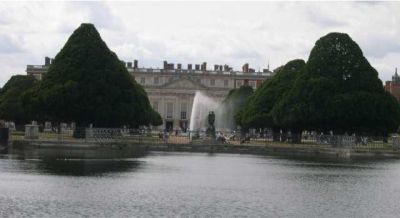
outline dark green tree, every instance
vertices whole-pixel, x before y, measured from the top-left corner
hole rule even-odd
[[[154,111],[153,111],[152,115],[151,124],[153,126],[159,126],[163,124],[162,118],[158,112]]]
[[[27,93],[25,97],[25,105],[36,112],[38,120],[48,120],[56,122],[76,122],[78,126],[86,126],[91,123],[96,127],[119,127],[123,125],[128,125],[132,127],[138,127],[139,125],[160,124],[160,118],[151,107],[148,99],[143,87],[136,83],[116,54],[110,50],[100,36],[93,24],[82,24],[79,28],[75,30],[59,53],[56,56],[47,73],[41,82]]]
[[[271,112],[276,104],[281,100],[285,93],[289,91],[305,66],[305,62],[302,60],[292,60],[278,70],[277,70],[275,75],[269,80],[265,81],[255,92],[250,98],[243,110],[241,112],[239,117],[241,125],[245,127],[262,128],[271,128],[273,131],[273,137],[275,141],[279,140],[279,132],[282,128],[284,132],[291,127],[275,121]]]
[[[16,75],[11,77],[9,81],[3,87],[0,92],[0,119],[3,119],[7,121],[14,121],[17,127],[26,124],[32,120],[32,113],[28,109],[23,106],[22,99],[23,93],[29,89],[33,87],[36,82],[35,78],[32,76],[20,75]]]
[[[360,48],[346,33],[330,33],[317,41],[310,54],[305,70],[295,83],[293,88],[288,92],[274,109],[273,115],[277,122],[291,127],[325,132],[332,131],[336,134],[346,133],[351,134],[385,134],[395,131],[400,123],[400,110],[398,102],[388,93],[384,89],[381,81],[376,70],[372,67],[364,56]]]

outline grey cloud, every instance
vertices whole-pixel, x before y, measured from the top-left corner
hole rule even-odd
[[[344,22],[337,19],[339,18],[335,17],[330,17],[329,15],[325,14],[318,10],[318,8],[314,8],[312,9],[306,10],[308,19],[308,21],[317,25],[321,27],[327,28],[330,27],[342,27],[348,25]]]
[[[6,35],[0,35],[0,53],[9,53],[7,54],[14,53],[19,53],[24,51],[23,47],[21,46],[21,42],[17,42],[10,37]]]
[[[66,24],[61,25],[60,24],[56,30],[56,32],[63,34],[70,34],[78,27],[74,24],[70,23],[66,23]]]
[[[234,58],[241,59],[253,59],[262,58],[262,54],[261,56],[257,51],[245,49],[239,49],[235,48],[235,50],[231,52],[230,56]]]
[[[360,1],[358,2],[353,2],[356,4],[360,4],[372,6],[379,5],[385,2],[373,1]]]
[[[0,25],[8,25],[12,23],[12,20],[8,17],[4,16],[0,16]],[[2,13],[1,11],[0,13]]]
[[[360,46],[361,48],[365,54],[366,55],[375,58],[381,58],[385,56],[390,53],[400,53],[400,43],[398,40],[383,36],[374,36],[376,37],[371,37],[361,44],[360,42]]]
[[[67,9],[74,13],[78,11],[86,13],[88,17],[88,22],[94,23],[98,29],[99,28],[114,30],[123,30],[124,26],[120,19],[112,13],[110,7],[103,2],[67,2]]]
[[[254,68],[265,66],[268,58],[272,69],[294,58],[306,59],[316,40],[328,31],[341,31],[348,32],[364,51],[365,55],[374,59],[374,65],[393,67],[397,64],[400,51],[399,33],[396,29],[399,19],[398,9],[400,4],[383,2],[378,4],[372,3],[301,3],[295,2],[234,4],[210,3],[196,3],[196,5],[180,3],[160,3],[84,2],[30,2],[28,3],[0,3],[0,64],[2,72],[24,73],[25,64],[41,64],[43,57],[55,55],[72,32],[79,26],[80,22],[89,22],[94,23],[111,49],[115,51],[121,59],[128,61],[139,58],[139,65],[150,67],[161,67],[164,59],[172,62],[191,63],[206,61],[210,64],[228,64],[238,69],[246,61]],[[198,13],[200,6],[208,12]],[[215,6],[215,12],[209,12],[207,8],[211,8]],[[387,69],[381,68],[380,74]],[[20,59],[20,62],[10,61]],[[184,4],[183,8],[178,5]]]

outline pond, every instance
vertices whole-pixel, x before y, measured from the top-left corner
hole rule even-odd
[[[397,217],[400,212],[400,160],[349,162],[334,162],[319,160],[283,158],[264,156],[229,154],[186,153],[168,153],[152,152],[145,156],[132,158],[124,157],[101,159],[71,159],[38,157],[16,153],[0,155],[0,217],[161,217],[231,217],[235,216],[246,217]]]

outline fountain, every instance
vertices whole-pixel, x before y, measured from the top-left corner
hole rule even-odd
[[[217,102],[212,98],[206,95],[199,91],[196,91],[193,103],[190,122],[190,130],[193,131],[204,131],[207,126],[207,117],[210,111],[216,111],[219,105],[219,103]]]
[[[215,128],[218,130],[231,130],[235,128],[233,119],[234,115],[230,112],[233,110],[228,109],[229,105],[227,105],[217,101],[213,98],[206,95],[200,91],[196,91],[193,103],[190,121],[190,131],[205,131],[208,126],[208,121],[207,119],[210,111],[214,111],[215,115]]]

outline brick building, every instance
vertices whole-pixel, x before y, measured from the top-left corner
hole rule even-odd
[[[392,80],[390,81],[386,81],[385,86],[385,90],[389,92],[400,101],[400,78],[397,72],[397,68],[395,69],[395,73],[392,77]]]

